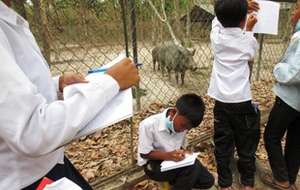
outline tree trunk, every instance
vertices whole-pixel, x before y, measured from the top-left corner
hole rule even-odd
[[[175,33],[177,36],[181,44],[183,43],[183,32],[181,30],[180,15],[180,0],[174,0],[174,5],[175,21]]]
[[[190,1],[187,1],[186,10],[187,17],[186,26],[186,42],[187,40],[186,46],[189,47],[191,46],[191,25],[192,27],[191,22],[191,14],[190,16],[191,10],[191,5]]]
[[[13,4],[16,10],[23,18],[27,20],[27,16],[25,6],[25,0],[12,0],[13,2]]]
[[[165,10],[165,0],[161,0],[161,4],[162,10],[163,15],[161,16],[151,0],[147,0],[147,1],[153,10],[155,14],[159,19],[160,21],[161,19],[161,22],[165,23],[168,29],[174,43],[177,45],[181,46],[180,42],[178,41],[176,37],[173,29],[167,17]]]
[[[46,15],[42,5],[43,5],[43,1],[41,0],[32,0],[33,6],[33,13],[35,22],[37,25],[37,26],[39,33],[39,39],[41,40],[42,44],[42,51],[46,60],[50,66],[51,64],[51,49],[49,35],[48,24]]]

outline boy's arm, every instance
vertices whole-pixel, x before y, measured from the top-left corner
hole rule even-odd
[[[245,46],[248,47],[246,52],[249,54],[249,59],[248,64],[251,65],[255,62],[253,60],[255,56],[255,54],[258,48],[258,44],[256,38],[254,37],[254,33],[252,31],[254,27],[257,22],[257,20],[256,16],[252,14],[248,17],[246,25],[246,31],[245,36],[246,34],[249,41],[249,46]]]
[[[185,151],[180,149],[181,150],[176,150],[169,152],[167,152],[156,150],[151,151],[149,154],[141,154],[141,157],[144,158],[152,160],[165,160],[180,161],[184,159],[185,157]]]
[[[154,139],[153,134],[154,132],[151,126],[154,124],[150,123],[146,120],[145,120],[140,124],[139,129],[139,137],[138,152],[142,158],[146,159],[157,160],[168,160],[179,161],[185,158],[183,150],[175,150],[170,152],[166,152],[159,150],[155,150],[154,146],[153,145],[155,140]]]
[[[294,56],[291,58],[285,59],[276,65],[274,69],[274,75],[276,79],[279,83],[291,85],[298,84],[300,84],[300,66],[299,62],[300,58],[300,44],[298,40],[297,44],[294,44],[295,47],[294,48],[292,47],[288,48],[288,51],[291,51],[291,52],[287,52],[285,53],[291,55],[289,56]],[[292,54],[292,52],[293,51],[295,51],[295,55]]]
[[[259,4],[254,0],[248,0],[248,13],[257,12],[259,9]]]
[[[257,22],[257,17],[253,14],[249,15],[249,16],[247,20],[246,27],[246,31],[252,31],[254,27]]]
[[[222,24],[221,24],[217,18],[218,17],[215,17],[212,22],[212,29],[214,29],[219,28],[217,29],[222,28],[223,28]]]

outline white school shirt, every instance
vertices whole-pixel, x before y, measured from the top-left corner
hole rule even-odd
[[[246,32],[239,28],[224,28],[219,21],[215,18],[212,23],[212,28],[210,36],[212,49],[214,57],[213,67],[209,86],[208,91],[208,95],[213,98],[219,101],[226,103],[235,103],[247,101],[252,99],[251,96],[250,83],[249,78],[250,72],[248,64],[248,61],[254,58],[258,46],[257,42],[255,38],[251,32]]]
[[[159,114],[153,115],[147,118],[140,123],[139,130],[138,154],[138,166],[142,166],[146,164],[148,160],[141,157],[140,154],[147,154],[154,150],[158,150],[166,152],[175,151],[173,150],[179,149],[184,146],[185,142],[186,131],[178,133],[173,133],[166,127],[165,121],[167,114],[168,109]]]
[[[70,141],[80,129],[84,127],[104,106],[108,102],[118,93],[119,87],[116,81],[108,75],[104,75],[96,82],[87,84],[85,89],[80,90],[71,97],[62,101],[57,101],[57,79],[55,83],[51,77],[48,66],[39,49],[33,36],[28,27],[28,23],[22,18],[0,1],[0,101],[0,190],[19,190],[33,183],[45,175],[58,163],[63,163],[63,159],[64,149],[59,147],[63,144]]]
[[[279,63],[275,65],[274,70],[274,75],[276,79],[277,83],[275,84],[273,89],[275,94],[283,100],[287,104],[294,109],[300,112],[300,30],[292,36],[289,46],[286,51]]]

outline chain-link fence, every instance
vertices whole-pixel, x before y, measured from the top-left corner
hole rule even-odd
[[[140,95],[139,99],[143,108],[151,103],[157,101],[165,103],[177,97],[184,92],[194,92],[204,95],[206,91],[212,66],[212,53],[210,48],[209,35],[211,22],[214,17],[213,6],[213,0],[203,0],[185,1],[175,0],[169,1],[159,0],[135,1],[137,28],[137,59],[144,64],[140,71],[142,79],[140,85]],[[129,1],[99,1],[65,0],[50,0],[38,1],[26,2],[26,16],[50,65],[52,73],[56,75],[68,71],[75,71],[85,74],[88,69],[99,66],[110,61],[125,49],[125,44],[131,46],[132,38],[132,32]],[[262,43],[254,63],[253,80],[272,78],[272,68],[283,53],[288,41],[291,29],[289,23],[291,4],[282,4],[281,8],[279,36],[259,36],[258,40]],[[152,50],[156,47],[174,40],[174,36],[184,46],[195,50],[193,66],[198,69],[195,71],[187,70],[184,85],[177,84],[175,80],[174,71],[171,70],[171,81],[167,74],[163,75],[161,71],[154,70],[153,63]],[[124,2],[124,11],[122,11],[122,2]],[[124,31],[124,21],[127,27]]]
[[[67,71],[73,71],[85,74],[90,68],[97,67],[108,62],[127,49],[129,54],[136,61],[144,64],[140,69],[141,81],[137,91],[136,101],[143,109],[155,102],[166,104],[180,95],[187,92],[193,92],[205,96],[209,82],[213,59],[210,44],[209,35],[211,27],[211,22],[214,17],[213,6],[214,0],[142,0],[138,1],[130,0],[36,0],[29,1],[20,0],[14,0],[16,9],[28,20],[40,46],[50,66],[53,75],[58,75]],[[291,31],[289,20],[293,5],[282,3],[280,15],[279,33],[277,36],[259,35],[260,49],[254,61],[252,80],[272,80],[273,76],[272,72],[274,64],[280,59],[288,43]],[[195,51],[193,56],[189,54],[191,64],[186,72],[183,84],[176,82],[174,70],[171,70],[171,77],[154,68],[153,63],[155,56],[154,49],[170,42],[177,41],[183,45],[189,53]],[[132,148],[132,136],[128,135],[131,140],[131,150]]]

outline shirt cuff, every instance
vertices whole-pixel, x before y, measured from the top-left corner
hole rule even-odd
[[[53,77],[52,77],[55,87],[56,91],[59,92],[59,77],[61,76],[55,76]]]
[[[103,74],[106,76],[107,76],[107,80],[110,81],[114,89],[115,90],[119,91],[120,89],[120,87],[118,83],[114,78],[107,74]]]

